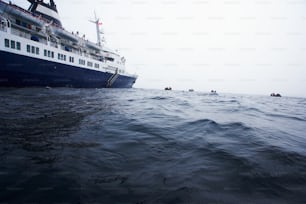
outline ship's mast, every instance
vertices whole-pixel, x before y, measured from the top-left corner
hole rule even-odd
[[[95,12],[95,19],[94,21],[90,20],[90,22],[94,23],[96,26],[97,42],[98,45],[101,46],[101,41],[102,43],[101,38],[101,34],[105,34],[100,30],[100,26],[103,24],[101,23],[99,17],[98,19]]]

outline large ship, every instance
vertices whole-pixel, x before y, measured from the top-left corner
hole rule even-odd
[[[25,87],[34,86],[57,87],[98,88],[131,88],[137,79],[137,75],[133,75],[126,72],[125,65],[125,58],[121,56],[118,52],[111,49],[106,46],[102,36],[99,19],[92,21],[96,24],[97,34],[97,43],[92,42],[87,40],[77,32],[69,32],[64,29],[60,20],[56,5],[53,0],[47,3],[42,0],[29,0],[30,6],[28,10],[14,4],[0,0],[0,87]]]

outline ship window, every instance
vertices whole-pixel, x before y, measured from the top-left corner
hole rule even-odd
[[[47,50],[44,50],[44,56],[47,56]]]
[[[27,24],[25,22],[21,22],[21,24],[23,27],[27,27]]]
[[[73,57],[69,57],[69,62],[75,63],[74,62],[74,58]]]
[[[34,55],[35,53],[35,47],[33,46],[31,46],[31,51]]]
[[[39,49],[40,48],[36,47],[36,54],[39,55]]]
[[[58,53],[58,59],[61,60],[66,61],[66,55],[65,55]]]
[[[92,67],[93,63],[88,61],[87,64],[87,66]]]
[[[17,50],[21,50],[21,43],[20,42],[16,42],[16,46]]]
[[[21,21],[17,19],[16,18],[16,23],[17,25],[21,25]]]
[[[95,68],[99,68],[99,64],[96,64],[95,62]]]
[[[48,57],[51,57],[51,53],[52,52],[48,51]]]
[[[15,49],[15,41],[11,41],[11,48],[14,49]]]
[[[30,54],[31,50],[31,46],[29,45],[27,45],[27,52],[29,52]]]
[[[109,57],[105,57],[105,61],[106,60],[113,62],[114,60],[114,58]]]
[[[5,47],[9,47],[10,42],[9,41],[8,39],[5,39]]]
[[[84,65],[85,65],[85,60],[79,59],[79,64]]]
[[[51,52],[51,57],[54,58],[54,52]]]

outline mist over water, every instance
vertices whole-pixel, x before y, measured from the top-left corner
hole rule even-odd
[[[201,92],[166,91],[134,89],[58,89],[29,88],[25,89],[0,89],[0,203],[302,203],[306,202],[306,122],[306,98],[298,98],[221,94],[215,96]]]

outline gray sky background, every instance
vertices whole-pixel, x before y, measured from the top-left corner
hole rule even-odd
[[[306,1],[298,0],[193,0],[94,0],[87,1],[74,0],[55,0],[64,26],[68,31],[78,31],[92,41],[96,41],[95,26],[87,21],[94,18],[94,10],[102,21],[106,39],[109,47],[119,50],[127,59],[127,68],[129,72],[138,74],[139,78],[134,87],[145,88],[162,89],[168,85],[177,90],[187,90],[192,88],[198,91],[209,91],[213,89],[219,92],[261,94],[268,95],[274,91],[289,96],[306,96]],[[24,0],[13,0],[12,2],[27,8],[29,4]]]

